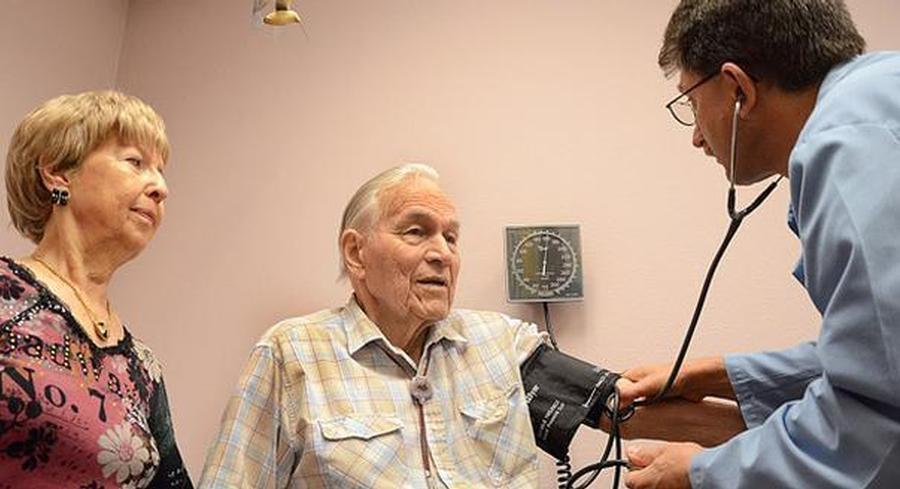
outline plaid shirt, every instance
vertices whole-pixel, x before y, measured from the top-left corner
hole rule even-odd
[[[498,313],[457,310],[431,328],[418,368],[402,350],[392,346],[351,296],[346,306],[284,321],[270,329],[257,344],[225,412],[219,434],[209,450],[200,488],[419,488],[538,487],[538,456],[520,375],[520,365],[544,338],[535,326]]]

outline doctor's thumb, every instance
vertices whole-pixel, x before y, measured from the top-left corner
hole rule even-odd
[[[663,446],[662,444],[656,444],[638,443],[636,444],[632,444],[626,449],[626,453],[630,466],[637,469],[643,468],[649,465],[654,461],[661,451]]]

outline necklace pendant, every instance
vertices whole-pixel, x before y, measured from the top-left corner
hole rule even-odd
[[[104,322],[97,322],[93,324],[95,327],[95,332],[101,340],[106,341],[109,337],[109,332]]]
[[[36,262],[41,264],[45,268],[57,279],[69,287],[74,294],[76,298],[84,309],[93,325],[94,331],[96,335],[100,340],[105,341],[109,339],[109,331],[104,321],[96,321],[92,310],[82,296],[78,288],[37,255],[33,253],[32,257]],[[107,318],[111,320],[113,317],[110,308],[109,300],[107,298],[106,303],[106,310]],[[79,326],[86,335],[87,332],[83,325],[79,322]]]

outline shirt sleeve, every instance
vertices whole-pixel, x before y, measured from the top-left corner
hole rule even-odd
[[[822,376],[809,383],[802,398],[782,404],[757,427],[747,431],[723,445],[700,453],[693,460],[690,476],[694,489],[717,488],[799,487],[857,488],[896,487],[900,478],[900,375],[897,370],[900,359],[900,244],[896,234],[900,226],[900,148],[896,133],[880,124],[857,124],[833,127],[819,133],[814,141],[797,146],[792,157],[809,164],[791,164],[791,183],[803,251],[806,290],[822,316],[821,332],[815,349],[823,367]]]
[[[174,431],[164,381],[160,379],[151,398],[151,430],[158,449],[160,459],[159,466],[150,487],[160,487],[186,489],[192,489],[193,487],[175,440]]]
[[[600,417],[607,398],[614,390],[619,375],[553,349],[549,342],[547,333],[538,333],[536,325],[503,316],[514,329],[516,350],[522,381],[536,442],[539,448],[558,459],[565,458],[572,439],[581,423],[598,429]]]
[[[536,349],[542,344],[550,345],[548,332],[539,332],[536,324],[528,322],[502,315],[507,324],[512,328],[514,336],[514,341],[516,352],[516,356],[519,366],[523,365]]]
[[[822,375],[822,367],[816,352],[816,344],[810,341],[782,351],[726,355],[725,360],[726,371],[733,388],[746,425],[750,428],[760,425],[781,405],[786,402],[801,399],[809,383]]]
[[[255,348],[241,376],[237,390],[228,403],[221,424],[220,430],[207,454],[207,458],[200,483],[200,488],[233,489],[279,489],[287,487],[299,455],[291,445],[287,431],[281,415],[282,373],[282,363],[273,346],[262,344]]]

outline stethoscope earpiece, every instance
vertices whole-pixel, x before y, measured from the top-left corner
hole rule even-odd
[[[735,205],[736,201],[735,192],[735,174],[737,151],[738,128],[744,93],[739,93],[735,101],[735,109],[733,115],[731,139],[731,147],[729,167],[729,187],[727,199],[727,209],[729,217],[734,221],[738,222],[748,215],[760,205],[775,188],[783,176],[781,176],[773,182],[757,196],[757,198],[744,208],[740,210],[736,210]]]
[[[731,137],[730,159],[729,166],[729,191],[733,196],[734,190],[737,143],[738,128],[740,111],[742,106],[742,101],[743,95],[739,94],[735,101],[735,108],[733,114]],[[733,208],[729,208],[729,214],[733,216]]]

